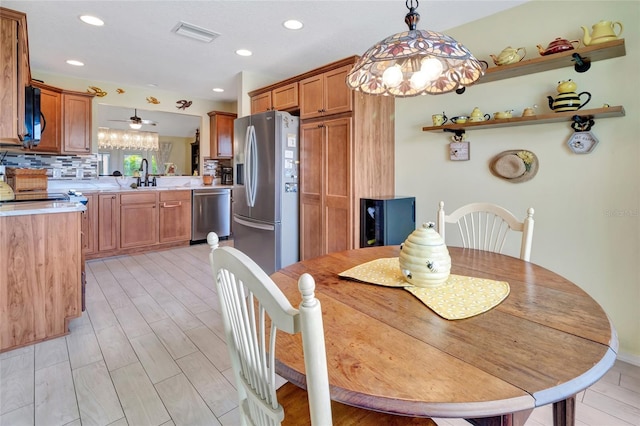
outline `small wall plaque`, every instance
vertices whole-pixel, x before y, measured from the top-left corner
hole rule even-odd
[[[598,143],[597,137],[590,131],[582,131],[578,132],[575,132],[568,140],[567,144],[571,151],[577,154],[583,154],[590,153],[595,147]]]
[[[468,141],[461,142],[452,142],[449,144],[450,152],[450,161],[466,161],[470,159],[470,145]]]

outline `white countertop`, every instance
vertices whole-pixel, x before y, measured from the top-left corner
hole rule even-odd
[[[213,189],[232,189],[234,185],[222,185],[218,184],[208,185],[203,185],[201,177],[177,176],[165,176],[157,177],[157,186],[141,186],[135,189],[131,188],[131,184],[135,183],[137,179],[132,177],[121,177],[106,176],[96,179],[49,179],[48,184],[48,192],[66,192],[72,190],[89,193],[92,192],[113,192],[132,191],[155,190],[174,190]]]
[[[71,212],[81,212],[86,210],[86,206],[81,203],[65,201],[36,201],[30,202],[0,203],[0,217],[15,216],[38,214],[64,213]]]

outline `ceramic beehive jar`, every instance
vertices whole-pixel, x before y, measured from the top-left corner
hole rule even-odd
[[[399,264],[403,275],[408,282],[419,287],[436,287],[446,282],[450,274],[451,264],[451,259],[447,248],[442,237],[436,232],[434,223],[430,222],[424,224],[409,235],[402,245],[399,257]]]

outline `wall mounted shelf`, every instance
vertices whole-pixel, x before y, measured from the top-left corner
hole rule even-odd
[[[505,119],[493,119],[481,122],[476,122],[460,124],[448,124],[441,126],[431,126],[423,127],[422,131],[439,132],[447,130],[465,130],[506,127],[563,122],[572,122],[574,116],[587,117],[595,119],[601,118],[620,117],[624,116],[625,112],[623,106],[611,106],[606,108],[598,108],[564,112],[541,114],[523,117],[516,117]]]
[[[485,83],[556,69],[574,66],[573,55],[578,54],[581,58],[590,60],[592,62],[624,56],[626,55],[625,43],[624,38],[612,41],[544,56],[539,56],[531,59],[523,60],[518,63],[500,66],[494,66],[487,69],[484,76],[475,84]]]

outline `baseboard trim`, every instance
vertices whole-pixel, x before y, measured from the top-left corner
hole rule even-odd
[[[637,355],[619,352],[617,355],[617,359],[639,367],[640,367],[640,355]]]

